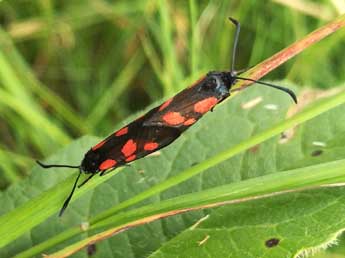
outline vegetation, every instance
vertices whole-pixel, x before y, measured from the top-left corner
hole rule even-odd
[[[290,87],[299,92],[300,105],[296,109],[283,93],[257,86],[243,91],[208,115],[175,143],[155,156],[138,161],[108,177],[95,179],[77,191],[75,198],[81,197],[69,207],[62,219],[57,218],[56,213],[71,188],[75,175],[72,170],[43,171],[34,164],[34,160],[48,158],[50,162],[78,164],[89,147],[146,109],[186,87],[209,70],[228,70],[234,29],[227,19],[228,15],[237,18],[242,24],[236,67],[240,69],[253,66],[345,12],[341,1],[274,0],[270,1],[190,1],[146,0],[121,1],[92,0],[56,1],[48,0],[30,1],[2,0],[0,4],[0,112],[0,187],[1,257],[11,257],[16,254],[26,257],[63,250],[62,255],[83,246],[83,240],[93,251],[92,236],[99,240],[129,223],[151,222],[150,217],[158,214],[173,215],[182,209],[190,209],[230,200],[239,204],[192,212],[137,227],[96,244],[95,257],[174,257],[178,255],[188,257],[289,257],[303,253],[307,254],[333,243],[345,226],[344,214],[344,189],[340,187],[319,187],[322,183],[343,183],[345,130],[344,105],[332,108],[344,102],[342,87],[345,80],[343,54],[345,29],[341,30],[309,48],[268,75],[263,79]],[[345,257],[345,243],[321,252],[317,257]],[[258,97],[263,98],[256,106],[246,109],[243,105]],[[299,113],[301,126],[286,130],[296,122],[294,113]],[[261,194],[272,194],[271,199],[251,200]],[[329,97],[306,108],[310,103],[324,97]],[[297,187],[309,188],[302,192],[294,192]],[[278,237],[277,247],[267,247],[268,243],[275,243]],[[79,227],[81,221],[88,221],[84,229]],[[294,190],[281,196],[276,192]],[[196,176],[184,182],[177,177],[188,179],[192,174]],[[84,250],[75,256],[88,256]],[[283,131],[286,138],[282,139],[278,134]],[[266,136],[255,141],[257,134]],[[200,225],[192,226],[202,218]]]

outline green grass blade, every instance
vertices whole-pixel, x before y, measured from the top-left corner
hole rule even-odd
[[[26,105],[25,102],[19,102],[15,100],[17,99],[6,92],[0,89],[0,100],[2,104],[7,106],[14,110],[22,117],[26,120],[29,125],[30,123],[34,129],[35,127],[37,131],[42,131],[40,132],[49,135],[53,139],[63,144],[67,144],[69,142],[70,138],[58,127],[47,119],[47,117],[41,114],[36,110],[30,106]]]
[[[136,52],[121,72],[113,82],[109,88],[105,91],[99,99],[94,108],[87,119],[88,124],[95,125],[99,123],[110,109],[113,106],[117,106],[116,102],[118,97],[125,91],[129,84],[136,74],[142,65],[144,60],[140,52]]]
[[[86,123],[83,119],[78,116],[71,106],[60,97],[47,87],[38,81],[21,56],[18,52],[13,43],[6,33],[0,28],[0,45],[8,50],[6,52],[7,59],[11,61],[12,64],[15,69],[17,76],[23,81],[25,81],[26,86],[36,95],[43,101],[51,106],[56,112],[60,117],[70,124],[73,128],[79,132],[84,133],[88,132],[88,127]]]
[[[1,226],[0,231],[0,247],[4,246],[43,221],[55,213],[60,209],[62,204],[70,192],[76,176],[72,175],[62,182],[58,184],[39,195],[31,199],[27,202],[12,211],[1,216],[0,219]],[[76,199],[110,178],[108,175],[103,177],[97,177],[97,180],[92,180],[87,184],[76,191],[72,199]],[[76,155],[76,143],[75,143],[68,147],[67,148],[66,153],[68,156],[72,156]],[[53,173],[54,169],[46,171],[36,166],[33,172],[40,173]],[[89,141],[89,138],[82,138],[79,142]],[[114,174],[116,174],[121,171],[120,167]],[[56,173],[62,173],[61,169],[56,171]],[[58,163],[62,161],[56,160],[52,162]],[[83,178],[87,178],[86,174]]]
[[[197,9],[197,5],[195,0],[189,0],[190,18],[190,27],[191,31],[190,40],[190,46],[189,48],[191,51],[190,55],[191,59],[190,63],[191,65],[191,77],[195,77],[198,72],[199,64],[199,58],[200,52],[199,54],[200,43],[198,39],[198,37],[200,34],[200,32],[197,21],[197,13],[198,13]]]
[[[115,227],[77,242],[52,255],[51,257],[58,257],[65,255],[70,255],[91,243],[103,240],[123,230],[162,218],[193,210],[220,206],[233,203],[247,201],[279,194],[297,189],[308,189],[325,184],[344,182],[345,178],[344,172],[345,168],[345,160],[340,160],[319,165],[277,173],[275,173],[264,176],[230,184],[203,191],[197,193],[193,193],[166,200],[159,203],[152,204],[136,209],[118,214],[90,228],[107,227]],[[18,257],[29,257],[27,255]]]

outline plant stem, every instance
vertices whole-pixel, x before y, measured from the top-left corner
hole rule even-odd
[[[258,80],[264,76],[268,73],[287,61],[301,52],[310,46],[316,43],[322,39],[330,35],[335,32],[339,29],[345,26],[345,13],[334,20],[330,22],[322,27],[312,32],[302,39],[297,41],[291,45],[280,51],[271,57],[260,63],[254,67],[245,72],[245,76],[251,79]],[[253,83],[247,81],[241,81],[237,83],[233,89],[238,88],[243,88]]]

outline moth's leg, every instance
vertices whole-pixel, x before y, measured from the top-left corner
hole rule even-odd
[[[92,174],[80,184],[78,185],[78,189],[79,188],[89,181],[95,174],[96,173]]]
[[[100,174],[100,176],[102,176],[106,175],[117,168],[118,167],[115,167],[107,170],[103,170]]]

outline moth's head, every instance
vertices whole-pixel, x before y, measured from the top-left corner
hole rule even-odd
[[[91,174],[97,173],[99,171],[99,167],[103,160],[101,159],[101,155],[97,151],[93,151],[91,148],[85,155],[80,167],[82,172],[88,174],[90,173]]]
[[[236,77],[237,73],[232,71],[230,72],[224,72],[222,73],[222,77],[225,82],[227,86],[229,91],[230,91],[233,85],[237,82],[237,78]]]

